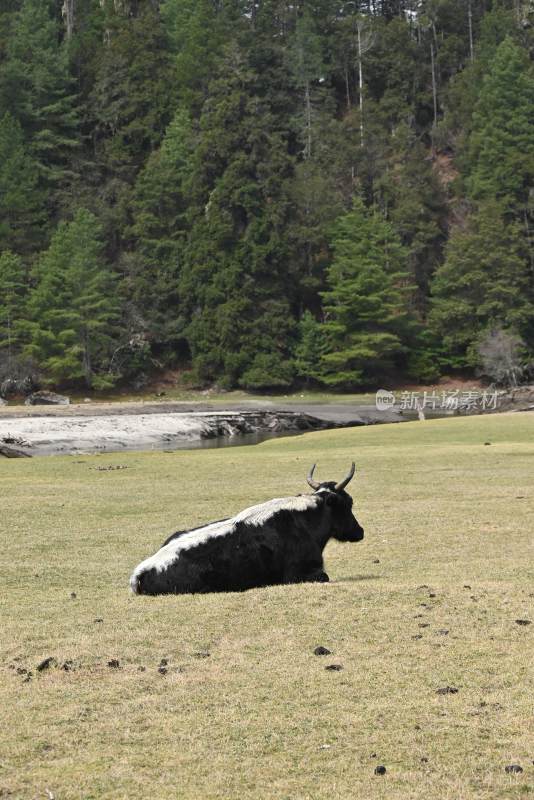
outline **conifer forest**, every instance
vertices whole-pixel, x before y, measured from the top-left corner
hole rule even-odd
[[[0,380],[36,375],[43,384],[101,389],[139,384],[165,369],[183,373],[192,385],[264,391],[302,386],[352,390],[390,380],[434,382],[442,375],[458,374],[521,381],[534,363],[534,3],[529,0],[49,0],[2,0],[0,11]]]

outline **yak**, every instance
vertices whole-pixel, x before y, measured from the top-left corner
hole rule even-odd
[[[342,542],[357,542],[363,539],[364,531],[352,512],[353,501],[345,488],[354,475],[355,466],[353,462],[350,471],[342,481],[316,482],[313,477],[316,464],[309,471],[307,481],[314,493],[273,499],[246,509],[234,516],[171,535],[156,553],[140,563],[131,575],[130,584],[133,593],[150,595],[241,591],[263,586],[304,582],[325,582],[330,580],[324,569],[323,551],[330,537]]]

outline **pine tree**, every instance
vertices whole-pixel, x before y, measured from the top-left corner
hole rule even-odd
[[[281,71],[277,67],[277,54],[270,52],[271,63],[262,50],[263,73],[253,71],[238,47],[232,45],[221,68],[221,76],[210,86],[210,98],[200,122],[201,131],[190,188],[195,208],[181,283],[182,306],[189,321],[187,334],[195,368],[202,379],[209,380],[219,377],[228,385],[240,384],[252,388],[289,385],[291,374],[287,361],[294,325],[290,302],[295,290],[287,277],[286,246],[283,236],[288,202],[285,183],[292,171],[281,117],[275,113],[279,100]]]
[[[407,265],[411,281],[418,287],[414,301],[422,318],[425,314],[428,306],[429,282],[441,259],[448,214],[445,196],[423,146],[414,132],[405,125],[400,124],[391,140],[392,152],[388,160],[388,168],[383,177],[375,183],[375,187],[391,223],[408,253]]]
[[[93,118],[93,135],[98,159],[106,170],[127,180],[133,179],[149,154],[160,142],[172,114],[172,77],[170,57],[167,51],[160,17],[153,3],[134,4],[136,10],[117,4],[108,8],[106,41],[102,51],[90,100]]]
[[[12,376],[15,369],[15,364],[21,351],[20,330],[20,323],[24,318],[27,287],[27,278],[25,269],[19,256],[10,251],[6,250],[0,253],[0,377]]]
[[[19,0],[4,0],[0,12],[0,63],[5,61],[8,45],[12,32],[12,28]]]
[[[498,48],[491,70],[485,77],[473,117],[473,127],[469,144],[470,175],[467,182],[468,189],[472,197],[477,200],[499,198],[514,206],[525,203],[534,178],[534,79],[530,71],[527,54],[508,36]]]
[[[187,210],[186,185],[190,174],[193,148],[193,134],[190,120],[186,112],[179,108],[167,129],[160,148],[152,153],[136,182],[132,207],[133,222],[128,232],[134,239],[141,254],[152,265],[176,260],[186,225],[185,215]]]
[[[157,4],[147,2],[126,4],[105,2],[104,40],[95,69],[96,73],[87,107],[91,139],[94,147],[93,166],[89,178],[93,187],[91,203],[103,224],[112,257],[119,258],[123,245],[123,234],[131,221],[129,213],[133,195],[132,189],[139,172],[152,152],[159,146],[174,109],[172,68]]]
[[[327,272],[328,291],[322,292],[325,316],[324,330],[328,343],[328,352],[322,357],[322,379],[325,384],[341,387],[356,387],[387,371],[404,350],[404,338],[409,334],[410,322],[407,310],[407,293],[412,287],[408,283],[406,269],[406,253],[389,224],[382,219],[376,210],[368,211],[360,198],[355,198],[352,210],[340,218],[335,225],[332,237],[333,260]]]
[[[193,134],[189,117],[183,110],[178,110],[168,128],[160,148],[152,153],[136,182],[132,207],[133,223],[126,233],[135,249],[125,287],[128,297],[134,304],[144,321],[146,333],[153,347],[172,351],[183,337],[183,323],[179,310],[178,288],[184,257],[185,242],[188,230],[187,213],[187,184],[192,167]]]
[[[517,223],[507,221],[501,204],[495,201],[488,201],[474,214],[466,228],[456,227],[453,231],[446,249],[446,260],[438,269],[432,284],[433,308],[430,317],[431,326],[442,339],[444,356],[450,366],[458,368],[472,367],[478,363],[477,344],[490,329],[503,329],[518,334],[532,344],[532,320],[534,309],[521,229]]]
[[[209,0],[164,0],[161,6],[161,13],[170,48],[174,58],[174,71],[177,93],[183,107],[195,114],[199,113],[206,98],[210,81],[214,78],[223,49],[231,35],[231,28],[227,10],[223,4],[214,3]]]
[[[320,381],[322,374],[322,358],[326,353],[328,346],[324,328],[315,318],[308,309],[303,315],[299,323],[298,338],[298,343],[295,348],[295,368],[296,374],[307,381]]]
[[[42,239],[40,229],[44,216],[40,208],[43,198],[43,193],[38,187],[38,171],[36,163],[26,151],[21,126],[7,111],[0,120],[0,250],[12,248],[21,253],[30,252]]]
[[[68,187],[74,176],[72,167],[74,154],[79,146],[79,120],[76,97],[69,69],[67,49],[61,42],[53,4],[39,0],[23,0],[20,9],[13,19],[11,35],[7,47],[6,60],[0,72],[0,112],[8,110],[21,125],[27,144],[29,154],[35,159],[39,172],[41,185],[51,193],[52,214],[69,192]]]
[[[313,19],[310,12],[305,10],[303,14],[297,21],[291,60],[296,84],[302,93],[302,110],[299,117],[300,136],[303,148],[302,153],[304,160],[310,159],[314,153],[315,141],[315,121],[316,111],[315,106],[320,97],[319,82],[324,80],[324,68],[321,41],[314,28]]]
[[[289,194],[292,206],[292,213],[288,220],[286,237],[290,252],[288,268],[298,289],[298,308],[308,308],[318,312],[320,305],[319,291],[324,287],[324,276],[328,261],[328,231],[335,220],[344,210],[343,196],[333,175],[328,174],[328,168],[320,161],[310,159],[296,164],[293,178],[289,184]],[[328,157],[330,149],[324,155]]]
[[[504,7],[501,3],[493,5],[492,9],[484,12],[480,0],[470,0],[472,17],[477,22],[475,33],[474,48],[464,69],[453,75],[444,88],[442,98],[445,112],[438,135],[439,146],[453,148],[456,156],[455,162],[462,175],[467,175],[471,168],[467,146],[474,122],[473,110],[477,104],[485,76],[491,71],[499,45],[513,32],[516,26],[513,11]]]
[[[113,324],[117,317],[117,306],[114,297],[113,277],[104,260],[100,226],[94,215],[85,209],[80,209],[71,222],[61,222],[53,236],[48,250],[43,254],[36,270],[36,285],[28,302],[29,320],[26,329],[30,341],[26,348],[26,354],[39,364],[53,382],[84,382],[87,387],[102,388],[112,384],[115,377],[106,371],[114,343]]]
[[[375,103],[379,102],[379,107],[374,110],[379,112],[381,123],[390,130],[394,128],[401,122],[406,123],[408,113],[413,117],[419,112],[416,103],[427,104],[428,89],[425,71],[421,70],[422,47],[413,36],[404,18],[395,18],[386,25],[380,21],[374,22],[375,36],[373,45],[365,56],[366,68],[367,91],[370,99]],[[349,26],[352,63],[355,63],[356,45],[354,41],[353,22],[349,15],[345,24]],[[351,92],[352,97],[356,95],[356,86]]]
[[[292,123],[297,135],[297,142],[290,142],[291,152],[296,149],[297,162],[294,167],[294,173],[289,183],[289,192],[292,205],[292,214],[287,227],[287,241],[291,248],[290,268],[299,292],[299,316],[303,308],[319,310],[318,291],[324,287],[324,272],[327,261],[327,230],[343,209],[343,198],[334,171],[335,157],[333,153],[339,145],[345,150],[348,144],[337,136],[339,126],[332,122],[333,104],[328,95],[327,84],[330,70],[325,63],[324,49],[325,41],[319,30],[320,16],[305,8],[303,15],[297,18],[293,35],[289,37],[288,60],[290,70],[286,80],[296,112],[292,114]]]

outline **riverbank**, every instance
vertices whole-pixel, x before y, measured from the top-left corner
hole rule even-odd
[[[351,407],[344,404],[305,404],[284,409],[271,404],[253,402],[230,406],[224,410],[206,403],[168,402],[85,404],[62,406],[8,406],[0,409],[0,442],[20,448],[29,455],[69,455],[129,451],[188,449],[213,445],[255,443],[265,438],[326,429],[403,421],[403,417],[396,412],[378,411],[372,406]]]
[[[204,400],[142,399],[127,401],[73,403],[69,405],[28,406],[21,404],[11,404],[0,407],[0,446],[20,448],[29,455],[79,454],[151,450],[170,450],[257,443],[267,438],[310,431],[408,421],[417,417],[417,408],[404,408],[400,401],[405,393],[397,394],[395,407],[379,411],[370,395],[340,396],[334,400],[318,395],[269,398],[228,398],[224,404],[220,395],[210,396]],[[499,394],[494,408],[488,407],[483,413],[532,410],[534,406],[534,386],[527,386]],[[481,413],[480,404],[475,403],[459,410],[425,406],[424,412],[427,418],[464,414]],[[444,394],[455,394],[453,385],[440,388]],[[413,394],[424,398],[422,390],[416,390]],[[464,388],[462,395],[470,394]]]

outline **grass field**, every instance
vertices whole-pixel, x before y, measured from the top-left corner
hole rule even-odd
[[[272,441],[255,447],[183,452],[8,460],[0,461],[1,531],[0,798],[238,800],[406,799],[523,798],[534,796],[534,536],[534,415],[526,413],[440,420],[318,433]],[[359,470],[352,485],[357,517],[367,532],[362,544],[328,544],[325,560],[332,583],[267,588],[239,594],[150,598],[130,596],[127,581],[134,565],[153,552],[172,529],[215,519],[271,497],[304,491],[308,465],[317,460],[320,479],[341,478],[353,457]],[[36,666],[48,656],[58,663],[38,673]],[[327,657],[312,654],[318,644],[332,651]],[[505,773],[510,764],[521,765],[523,773]],[[386,775],[374,775],[376,765],[385,765]],[[437,694],[448,686],[458,693]]]
[[[165,388],[163,394],[157,394],[155,390],[144,390],[136,391],[127,389],[120,391],[113,391],[101,393],[92,393],[91,399],[93,403],[128,402],[148,402],[152,403],[158,400],[165,402],[208,403],[212,405],[223,405],[255,403],[269,403],[277,405],[289,405],[307,403],[331,403],[353,405],[370,404],[375,402],[376,392],[341,393],[304,389],[297,392],[263,394],[248,392],[243,390],[221,391],[204,391],[171,386]],[[81,403],[86,395],[79,393],[72,393],[70,397],[72,403]],[[21,399],[18,404],[23,404]]]

